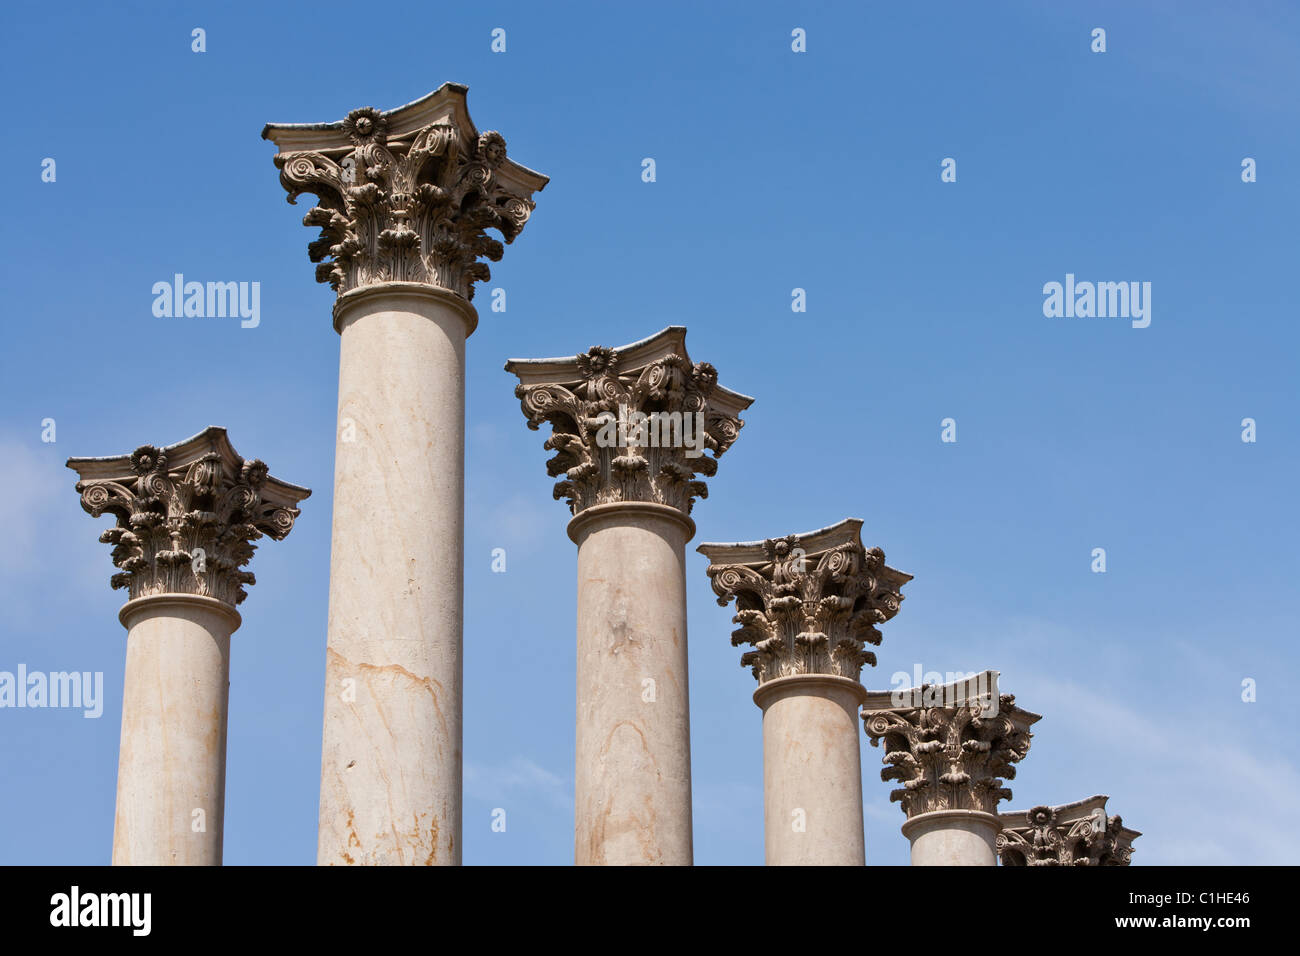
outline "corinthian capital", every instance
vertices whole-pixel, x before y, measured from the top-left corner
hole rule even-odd
[[[495,131],[479,133],[467,113],[465,86],[447,83],[421,99],[385,113],[367,106],[353,111],[341,122],[310,124],[268,124],[261,134],[280,148],[274,160],[291,204],[302,193],[314,193],[319,204],[304,217],[304,225],[321,229],[320,237],[309,245],[310,260],[317,263],[316,277],[341,293],[389,281],[424,283],[472,300],[474,282],[491,278],[485,260],[500,261],[504,246],[485,232],[493,228],[510,244],[521,231],[535,206],[531,196],[545,186],[549,179],[507,158],[505,139]]]
[[[705,543],[696,549],[710,559],[709,576],[720,606],[736,600],[738,629],[732,635],[732,645],[751,644],[754,649],[742,655],[741,666],[750,666],[759,683],[793,675],[822,674],[858,680],[863,664],[874,666],[877,658],[864,645],[880,645],[881,635],[875,626],[895,616],[903,599],[900,588],[913,577],[887,566],[880,548],[864,548],[860,540],[861,520],[848,519],[815,532],[753,542],[724,544]]]
[[[238,456],[222,427],[210,427],[189,439],[163,448],[145,444],[127,456],[69,459],[67,465],[81,477],[76,485],[83,509],[96,518],[107,512],[117,518],[117,525],[103,532],[99,541],[113,545],[112,561],[121,571],[111,577],[112,588],[127,588],[130,600],[167,592],[209,596],[235,606],[246,597],[243,586],[255,583],[254,574],[243,570],[256,550],[252,542],[266,535],[279,541],[289,533],[300,510],[294,506],[310,495],[310,490],[269,477],[265,463]]]
[[[554,498],[566,498],[572,515],[599,503],[646,502],[668,505],[689,515],[696,497],[707,497],[707,485],[696,476],[712,477],[717,471],[717,460],[736,439],[743,423],[738,416],[754,399],[720,386],[713,365],[692,362],[685,347],[686,328],[673,326],[637,343],[618,348],[592,347],[586,354],[552,359],[511,359],[504,367],[521,380],[515,391],[531,430],[548,423],[553,430],[543,447],[557,454],[547,462],[549,476],[562,478],[554,487]]]
[[[1107,795],[1097,795],[1076,802],[1057,806],[1036,806],[1027,811],[1009,811],[998,815],[1003,828],[996,841],[996,849],[1004,866],[1127,866],[1131,863],[1132,843],[1141,833],[1124,826],[1119,815],[1106,815]]]
[[[1042,717],[1015,706],[1013,696],[997,692],[997,671],[987,671],[972,678],[939,687],[923,687],[923,693],[888,691],[869,693],[862,712],[865,730],[874,747],[884,742],[882,781],[896,780],[903,785],[890,793],[891,801],[899,802],[908,818],[937,810],[971,810],[995,814],[998,803],[1012,795],[1002,782],[1015,777],[1015,764],[1027,756],[1032,735],[1028,728]],[[901,696],[906,706],[897,706]]]

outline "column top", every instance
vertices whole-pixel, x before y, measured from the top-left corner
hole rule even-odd
[[[128,588],[130,600],[160,594],[191,594],[212,597],[234,606],[246,597],[243,585],[256,583],[253,574],[242,570],[256,550],[251,542],[265,535],[277,541],[287,536],[300,512],[296,505],[311,494],[310,490],[270,476],[264,461],[242,458],[232,447],[225,429],[214,425],[185,440],[166,446],[142,445],[127,455],[69,458],[66,466],[77,472],[82,508],[96,518],[107,512],[117,518],[117,525],[103,532],[99,541],[114,545],[112,560],[121,571],[110,579],[113,588]]]
[[[975,706],[981,708],[989,716],[996,714],[1000,705],[1001,697],[999,687],[1000,671],[986,670],[942,684],[923,684],[917,687],[899,687],[886,691],[868,691],[864,707],[868,711],[883,711],[922,708]]]
[[[420,282],[472,300],[475,282],[490,279],[490,269],[479,259],[501,260],[504,247],[483,230],[496,229],[509,244],[521,231],[536,206],[531,197],[548,183],[549,178],[507,157],[505,139],[495,130],[480,133],[468,114],[465,85],[447,82],[426,96],[386,112],[368,106],[352,110],[343,120],[322,123],[266,124],[261,135],[280,149],[274,160],[291,204],[303,193],[314,193],[319,204],[303,218],[304,225],[321,228],[321,237],[309,245],[310,260],[317,263],[317,281],[329,283],[339,294],[386,282]]]
[[[885,743],[881,780],[897,780],[903,786],[890,792],[890,801],[899,802],[908,818],[939,810],[967,809],[995,814],[999,802],[1012,796],[1011,790],[1003,786],[1004,779],[1015,779],[1015,765],[1028,754],[1032,735],[1029,728],[1042,717],[1015,705],[1015,697],[998,692],[998,672],[990,670],[969,678],[934,687],[921,688],[920,700],[910,699],[898,707],[898,694],[911,695],[911,690],[869,692],[862,711],[865,731],[873,746]]]
[[[734,443],[744,422],[738,417],[755,399],[719,385],[713,365],[693,362],[686,347],[686,327],[672,326],[637,342],[616,348],[596,346],[579,355],[538,359],[509,359],[504,368],[520,380],[514,391],[531,430],[549,423],[553,431],[543,447],[557,453],[547,464],[549,476],[563,478],[554,487],[553,498],[565,498],[573,515],[600,503],[644,502],[668,505],[689,516],[696,497],[707,497],[707,485],[695,475],[714,476],[718,459]]]
[[[696,549],[711,560],[707,571],[720,606],[736,600],[737,612],[732,621],[742,626],[731,635],[732,645],[750,644],[755,649],[742,655],[741,666],[749,666],[761,685],[778,678],[812,674],[836,676],[858,681],[863,665],[875,666],[876,656],[863,645],[880,645],[882,636],[875,626],[896,616],[903,598],[901,587],[913,577],[886,565],[883,550],[863,547],[860,537],[861,519],[847,518],[836,524],[811,532],[749,542],[702,544]]]
[[[998,814],[1002,829],[996,841],[997,851],[1004,866],[1096,865],[1105,866],[1125,866],[1131,863],[1132,843],[1142,832],[1125,827],[1119,815],[1106,816],[1107,795],[1095,795],[1078,801],[1055,806],[1039,806],[1026,810],[1009,811]]]

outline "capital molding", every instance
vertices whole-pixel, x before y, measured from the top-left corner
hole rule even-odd
[[[336,332],[342,333],[350,322],[388,307],[408,308],[412,299],[434,300],[459,314],[464,322],[465,338],[473,334],[478,325],[478,311],[468,300],[447,290],[421,283],[407,282],[391,282],[382,284],[360,287],[337,297],[333,309],[333,324]]]
[[[1025,811],[1009,811],[999,814],[1001,831],[996,841],[996,848],[1002,864],[1008,866],[1126,866],[1131,864],[1132,843],[1142,833],[1124,826],[1120,815],[1107,816],[1106,809],[1107,795],[1095,795],[1083,800],[1056,806],[1037,806]]]
[[[592,506],[585,509],[570,519],[566,530],[569,537],[575,544],[580,544],[583,536],[590,528],[621,524],[629,520],[660,520],[672,523],[681,529],[685,540],[689,541],[694,536],[696,529],[695,522],[675,507],[647,502],[628,501]]]
[[[686,328],[674,325],[638,342],[617,348],[593,347],[583,354],[560,358],[508,360],[504,368],[520,379],[515,391],[530,429],[552,428],[543,448],[556,453],[547,463],[548,475],[562,479],[554,485],[553,498],[566,500],[572,516],[597,505],[638,502],[667,505],[689,516],[696,497],[707,497],[707,484],[696,476],[712,477],[717,472],[717,459],[734,443],[744,422],[738,416],[755,400],[719,385],[713,365],[692,362],[685,346]]]
[[[1013,795],[1003,782],[1015,778],[1015,764],[1027,757],[1032,735],[1029,728],[1042,717],[1016,706],[1014,696],[991,692],[974,692],[974,688],[997,688],[997,671],[987,671],[977,677],[935,688],[938,706],[896,706],[899,693],[889,691],[869,692],[861,714],[866,734],[874,747],[884,743],[882,781],[896,780],[902,785],[890,792],[890,800],[899,803],[908,818],[935,811],[972,810],[995,815],[999,802]]]
[[[138,622],[154,614],[174,615],[177,610],[184,614],[207,613],[223,619],[232,632],[238,629],[242,622],[241,614],[229,603],[209,596],[186,593],[159,593],[145,596],[134,600],[130,600],[119,609],[118,617],[123,626],[129,630]]]
[[[812,532],[751,542],[702,544],[696,549],[711,561],[707,571],[720,606],[735,601],[737,612],[732,621],[741,626],[730,636],[733,647],[748,643],[753,649],[742,654],[741,665],[750,667],[759,684],[797,675],[828,675],[858,681],[864,665],[874,666],[877,658],[864,645],[879,645],[883,637],[876,626],[896,616],[903,598],[901,587],[913,577],[887,566],[881,548],[865,548],[860,541],[861,519],[846,519],[838,524]]]
[[[468,115],[465,85],[446,83],[425,97],[385,113],[370,106],[352,110],[344,120],[329,123],[267,124],[261,135],[280,148],[274,160],[290,204],[305,192],[316,195],[317,204],[302,221],[322,232],[307,248],[319,282],[328,283],[339,295],[364,287],[391,282],[417,282],[448,290],[468,301],[474,297],[474,283],[490,279],[490,268],[481,260],[500,261],[504,244],[486,233],[489,228],[500,233],[508,245],[519,235],[536,206],[531,196],[546,186],[549,178],[508,159],[505,139],[496,131],[479,132]]]
[[[117,518],[117,525],[101,533],[99,541],[113,545],[112,561],[119,570],[109,581],[114,589],[127,589],[131,601],[165,593],[210,597],[233,607],[246,598],[245,585],[255,584],[255,576],[245,569],[257,547],[252,543],[265,535],[277,541],[287,536],[300,512],[296,505],[312,493],[308,489],[272,478],[262,460],[242,458],[233,448],[223,427],[210,427],[190,438],[169,446],[142,445],[129,455],[68,459],[67,466],[78,473],[82,508],[95,518],[107,513]]]
[[[759,685],[753,695],[754,703],[764,710],[775,702],[791,696],[802,696],[811,692],[842,698],[853,698],[855,710],[859,707],[867,692],[859,681],[831,674],[806,673],[775,678]]]

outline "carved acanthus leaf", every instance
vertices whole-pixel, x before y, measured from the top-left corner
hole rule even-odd
[[[338,128],[340,145],[318,150],[285,150],[273,157],[291,204],[303,193],[315,194],[318,204],[303,219],[304,225],[321,229],[320,236],[308,246],[310,259],[318,264],[316,277],[339,293],[390,281],[425,283],[473,299],[475,282],[490,279],[490,270],[482,260],[500,261],[505,246],[486,232],[495,229],[509,244],[518,236],[535,207],[531,192],[513,172],[522,169],[507,160],[505,139],[494,130],[477,135],[451,121],[441,121],[398,135],[390,134],[390,115],[368,107],[353,110]],[[530,181],[546,181],[527,171]]]
[[[1106,796],[1098,796],[1078,803],[1059,806],[1037,806],[1023,813],[1005,813],[1001,815],[1003,828],[996,841],[996,849],[1004,866],[1126,866],[1131,864],[1132,842],[1141,834],[1124,826],[1120,815],[1107,816],[1105,809]]]
[[[911,577],[887,566],[881,548],[864,548],[857,536],[860,522],[848,522],[828,530],[836,541],[825,540],[827,532],[768,539],[760,543],[765,560],[729,564],[722,556],[744,545],[704,545],[699,549],[713,561],[707,571],[720,606],[736,601],[738,629],[732,634],[732,644],[754,647],[740,658],[760,682],[801,674],[824,674],[858,680],[863,665],[875,666],[876,656],[864,646],[881,644],[881,634],[876,626],[896,616],[903,598],[901,587]]]
[[[689,515],[696,497],[708,497],[707,484],[698,476],[711,477],[717,472],[717,460],[735,441],[744,422],[737,415],[751,400],[718,387],[716,370],[709,363],[692,363],[666,329],[662,353],[634,364],[624,359],[620,350],[598,346],[565,361],[565,368],[544,382],[524,380],[514,389],[529,428],[536,430],[547,424],[552,430],[543,447],[554,454],[547,463],[547,474],[558,479],[552,496],[566,500],[573,515],[594,505],[621,502],[648,502],[669,505]],[[518,370],[533,359],[508,362],[507,369]]]
[[[311,492],[270,478],[264,462],[241,458],[233,452],[220,429],[210,429],[195,438],[163,450],[148,444],[119,459],[72,459],[68,464],[84,476],[76,485],[83,509],[95,517],[111,513],[118,523],[101,534],[100,541],[112,545],[112,561],[120,571],[111,578],[112,587],[127,589],[130,599],[168,592],[208,596],[235,606],[245,598],[244,586],[256,583],[253,573],[244,570],[257,547],[252,543],[265,535],[279,541],[289,533],[300,510],[294,505]]]
[[[1000,695],[995,714],[990,701],[972,701],[944,707],[912,707],[862,712],[865,730],[874,747],[884,741],[882,780],[899,782],[901,786],[891,792],[891,801],[899,802],[908,817],[937,810],[972,810],[995,814],[999,801],[1011,798],[1011,791],[1002,784],[1015,777],[1015,764],[1027,756],[1032,735],[1028,727],[1040,717],[1015,707],[1013,695]]]

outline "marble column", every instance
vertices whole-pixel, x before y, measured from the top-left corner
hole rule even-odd
[[[500,133],[477,131],[467,113],[464,86],[449,83],[420,100],[391,111],[355,109],[341,123],[268,125],[262,133],[280,148],[275,160],[290,201],[313,192],[319,203],[302,220],[322,233],[308,248],[319,280],[335,289],[334,326],[340,335],[340,365],[318,851],[319,864],[458,864],[461,860],[465,345],[477,322],[473,284],[491,278],[485,259],[500,261],[504,246],[484,230],[496,230],[508,244],[521,232],[547,179],[509,159]]]
[[[264,462],[240,458],[222,428],[210,427],[191,439],[162,448],[146,445],[125,456],[69,459],[67,465],[78,473],[82,508],[95,517],[110,513],[118,522],[99,537],[113,547],[112,560],[121,571],[112,577],[111,586],[129,592],[118,618],[128,631],[112,863],[116,865],[221,865],[222,855],[230,636],[242,622],[236,608],[255,579],[245,568],[263,534],[279,541],[289,533],[299,512],[295,505],[311,491],[270,477]]]
[[[859,681],[863,665],[876,665],[875,655],[864,646],[880,644],[881,635],[875,626],[895,616],[903,599],[900,588],[912,577],[887,566],[880,548],[864,548],[860,539],[861,520],[848,519],[819,531],[745,543],[703,544],[697,549],[709,558],[708,574],[720,605],[736,601],[738,630],[732,633],[732,645],[751,644],[741,661],[760,683],[753,696],[763,715],[764,825],[766,865],[865,865],[858,710],[867,693]]]
[[[1013,696],[999,694],[998,671],[988,671],[948,684],[868,693],[862,712],[865,730],[874,747],[884,741],[882,780],[898,780],[903,786],[891,792],[890,801],[899,802],[907,818],[901,829],[910,842],[912,866],[956,865],[997,865],[996,840],[1003,827],[997,815],[997,803],[1012,796],[1003,779],[1014,779],[1015,765],[1027,755],[1031,739],[1030,726],[1042,718],[1015,706]]]
[[[616,349],[597,347],[571,358],[510,360],[505,368],[520,378],[516,390],[530,429],[550,424],[548,474],[560,478],[553,496],[566,499],[572,516],[567,532],[578,548],[576,757],[575,762],[575,862],[580,865],[691,865],[692,851],[685,547],[696,531],[690,514],[695,498],[707,496],[706,484],[697,475],[711,477],[743,425],[738,416],[754,400],[718,385],[715,368],[688,358],[683,327],[670,327],[643,341]]]
[[[995,842],[998,854],[1003,866],[1126,866],[1131,864],[1132,843],[1141,833],[1124,826],[1120,815],[1108,816],[1106,812],[1107,795],[1096,795],[1079,801],[1056,806],[1037,806],[1025,811],[1009,811],[998,814],[1002,829]]]

